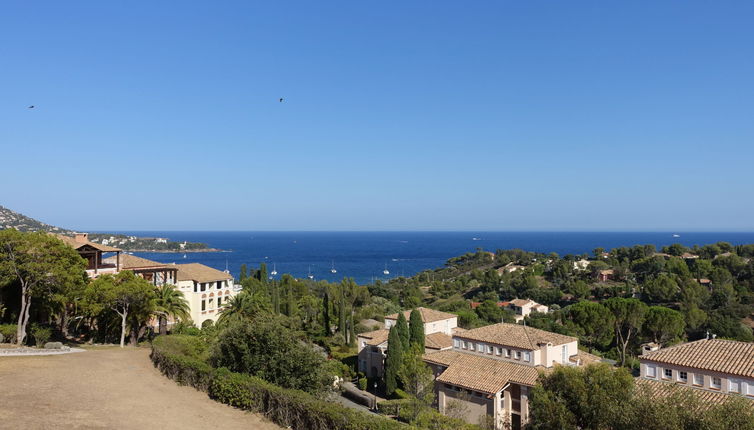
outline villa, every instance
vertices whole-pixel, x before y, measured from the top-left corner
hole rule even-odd
[[[507,303],[508,308],[515,313],[515,321],[518,323],[533,312],[538,312],[545,313],[549,312],[549,307],[528,299],[515,299]]]
[[[423,359],[432,369],[435,376],[435,387],[438,411],[445,413],[458,406],[457,410],[466,410],[464,420],[474,424],[491,421],[496,429],[506,428],[519,429],[529,422],[529,408],[528,401],[530,389],[535,385],[541,371],[545,371],[557,365],[580,366],[599,361],[599,357],[578,350],[578,339],[517,324],[501,323],[457,333],[452,336],[452,345],[450,349],[424,354]]]
[[[120,264],[120,254],[122,250],[111,246],[95,243],[88,240],[88,233],[77,233],[72,237],[60,234],[55,234],[56,237],[77,251],[81,257],[87,260],[86,274],[91,278],[95,278],[101,274],[114,274],[118,272],[118,268]],[[104,261],[102,255],[106,253],[115,253],[114,260]]]
[[[222,271],[197,263],[177,264],[173,266],[177,268],[177,286],[188,302],[191,310],[191,318],[199,328],[206,320],[218,321],[221,307],[240,291],[234,288],[234,279],[228,272]]]
[[[132,271],[137,275],[145,279],[156,286],[161,286],[167,284],[175,285],[177,277],[177,265],[160,263],[132,255],[128,254],[120,256],[112,256],[102,260],[106,263],[115,267],[117,272],[128,270]]]

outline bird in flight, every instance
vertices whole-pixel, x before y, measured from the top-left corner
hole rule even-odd
[[[284,98],[279,98],[279,102],[281,102],[281,104],[284,100]]]
[[[36,107],[33,105],[28,106],[29,109],[32,109]]]

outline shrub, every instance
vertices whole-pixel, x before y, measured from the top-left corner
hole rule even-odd
[[[368,383],[367,378],[363,377],[358,379],[358,384],[360,390],[365,391],[367,390]]]
[[[5,342],[11,343],[15,342],[16,335],[17,331],[17,325],[13,324],[0,324],[0,334],[2,335],[4,343]]]
[[[395,430],[407,428],[404,424],[382,417],[362,413],[318,398],[299,390],[286,389],[272,384],[257,377],[232,372],[225,368],[213,369],[206,363],[195,357],[189,357],[179,352],[186,349],[187,336],[160,336],[153,341],[151,357],[156,367],[164,374],[182,384],[189,385],[206,392],[215,400],[242,409],[262,414],[271,421],[281,426],[295,429],[318,430]]]
[[[48,341],[52,335],[52,331],[50,328],[41,326],[33,326],[31,329],[31,334],[35,340],[36,346],[39,347],[43,347]]]
[[[313,349],[311,345],[296,338],[295,333],[281,324],[277,317],[256,317],[252,323],[243,320],[231,321],[220,334],[211,355],[211,363],[216,367],[226,367],[232,371],[253,375],[286,388],[300,389],[312,393],[325,391],[331,386],[332,374],[327,373],[326,361],[324,357]]]

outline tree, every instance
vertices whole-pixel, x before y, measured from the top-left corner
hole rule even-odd
[[[26,329],[30,318],[30,311],[33,298],[48,296],[55,291],[62,285],[72,285],[84,282],[86,262],[74,249],[63,243],[60,239],[43,232],[23,233],[13,229],[0,230],[0,284],[17,282],[20,287],[20,298],[21,304],[18,316],[17,325],[16,341],[18,345],[22,345],[27,335]]]
[[[645,321],[643,327],[646,334],[655,342],[665,346],[670,342],[679,337],[683,334],[685,326],[683,314],[672,309],[660,306],[653,306],[648,308]]]
[[[398,386],[398,373],[402,365],[403,359],[403,341],[396,326],[390,328],[388,338],[388,343],[387,356],[385,362],[385,369],[384,373],[386,394],[389,396],[393,394]]]
[[[127,325],[131,314],[137,315],[141,318],[147,318],[154,308],[155,291],[152,285],[144,279],[135,275],[132,271],[122,271],[115,275],[101,275],[91,283],[87,289],[86,294],[90,302],[115,312],[121,317],[121,327],[120,346],[124,348],[124,343]],[[138,321],[131,320],[132,330]]]
[[[330,305],[329,294],[326,288],[325,290],[323,300],[323,316],[324,334],[327,338],[331,335],[330,318]]]
[[[490,300],[484,300],[475,310],[476,314],[478,315],[480,319],[488,323],[493,324],[502,322],[503,313],[502,309],[498,306],[496,301]]]
[[[409,347],[410,339],[409,329],[407,321],[403,312],[399,312],[396,324],[396,328],[400,336],[402,343],[404,351]]]
[[[247,266],[244,262],[244,264],[241,264],[240,269],[239,278],[239,282],[243,282],[247,277]]]
[[[220,312],[218,322],[221,326],[227,324],[232,320],[250,320],[260,314],[272,313],[272,308],[267,295],[259,291],[249,292],[245,290],[230,298],[223,307]]]
[[[175,319],[188,319],[190,314],[190,307],[183,294],[173,285],[166,284],[156,288],[157,295],[155,303],[155,312],[158,316],[159,324],[159,334],[163,335],[167,334],[167,317],[171,316]]]
[[[632,396],[634,383],[631,374],[625,369],[614,369],[604,364],[595,364],[583,367],[556,366],[553,371],[540,377],[540,383],[531,390],[530,407],[532,419],[532,429],[540,430],[625,428],[622,424],[626,417]]]
[[[668,302],[674,300],[678,293],[679,289],[678,285],[674,279],[664,273],[650,280],[645,283],[644,288],[645,295],[648,300],[655,303],[660,302]]]
[[[422,357],[424,349],[418,345],[412,345],[410,349],[403,355],[402,365],[398,371],[398,375],[406,391],[412,396],[413,403],[413,419],[415,419],[422,410],[430,406],[434,400],[434,377],[431,369],[423,362]]]
[[[409,342],[412,347],[417,347],[420,351],[424,352],[425,342],[424,323],[423,323],[420,312],[416,309],[413,309],[410,314],[409,335]]]
[[[635,334],[640,331],[646,314],[647,306],[642,302],[637,299],[612,298],[605,301],[605,305],[612,313],[614,317],[613,323],[619,348],[619,352],[621,360],[621,366],[625,365],[627,350],[629,344]]]
[[[588,346],[590,351],[594,348],[601,348],[608,345],[613,340],[613,326],[614,318],[609,309],[598,303],[587,301],[582,301],[565,308],[564,312],[568,321],[574,325],[576,330]]]
[[[327,367],[325,357],[316,351],[310,343],[298,339],[294,331],[285,327],[284,317],[268,314],[260,314],[251,321],[234,320],[221,332],[210,355],[210,362],[215,367],[226,367],[232,371],[250,374],[285,388],[301,390],[314,394],[322,393],[329,388],[331,380]]]

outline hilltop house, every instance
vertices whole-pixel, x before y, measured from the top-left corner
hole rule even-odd
[[[508,308],[515,313],[515,322],[520,322],[521,321],[532,312],[536,312],[547,313],[550,309],[546,306],[538,303],[532,300],[526,299],[514,299],[508,303]]]
[[[648,381],[663,382],[699,390],[742,396],[754,400],[754,343],[728,340],[710,339],[703,339],[697,341],[681,344],[666,348],[661,348],[655,344],[645,344],[640,359],[640,378]]]
[[[615,273],[613,269],[607,269],[603,270],[600,270],[597,275],[598,280],[601,282],[606,282],[614,279],[614,277]]]
[[[197,263],[173,265],[177,268],[177,286],[188,302],[191,310],[191,318],[199,328],[207,320],[217,321],[221,308],[228,300],[239,292],[234,287],[233,277],[227,272],[222,271]]]
[[[86,274],[91,278],[95,278],[101,274],[109,273],[113,274],[118,272],[119,261],[122,250],[117,248],[92,242],[88,240],[88,233],[77,233],[72,237],[60,234],[55,234],[55,236],[69,246],[75,249],[81,257],[87,260]],[[115,253],[114,262],[108,262],[103,260],[103,254],[107,253]]]
[[[517,324],[501,323],[453,334],[452,339],[452,348],[423,355],[424,360],[432,369],[435,376],[435,387],[438,411],[444,413],[456,404],[461,407],[455,410],[466,410],[464,420],[476,424],[491,420],[495,429],[508,428],[518,430],[529,422],[529,408],[528,401],[530,389],[535,385],[540,371],[558,365],[577,366],[599,361],[598,357],[578,350],[578,339]]]
[[[357,335],[358,355],[359,370],[369,377],[381,377],[384,372],[384,362],[386,355],[389,329],[395,325],[399,314],[385,316],[385,329],[371,331]],[[416,309],[420,314],[424,325],[425,341],[425,352],[441,351],[452,347],[452,340],[451,336],[455,333],[464,330],[457,327],[457,315],[420,307]],[[409,322],[411,310],[403,311],[405,318]]]

